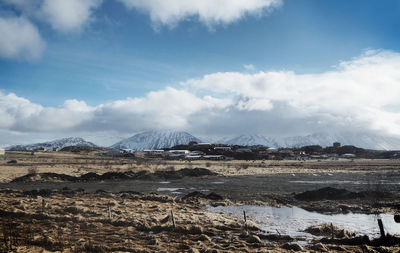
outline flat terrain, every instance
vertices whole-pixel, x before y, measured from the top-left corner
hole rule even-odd
[[[400,160],[364,160],[260,161],[172,161],[101,157],[92,154],[46,153],[10,152],[0,162],[0,203],[3,238],[19,251],[24,252],[60,251],[69,252],[107,252],[111,251],[132,252],[198,252],[260,252],[267,251],[284,252],[296,248],[296,243],[282,235],[266,234],[249,220],[246,227],[242,219],[226,214],[208,212],[205,205],[231,205],[250,204],[274,206],[296,206],[309,210],[324,213],[396,213],[400,211]],[[179,173],[182,168],[204,168],[218,175],[156,178],[128,180],[102,180],[76,181],[43,179],[46,172],[68,175],[77,178],[88,173],[102,174],[116,171],[118,176],[144,172],[159,175]],[[386,250],[382,242],[341,241],[317,241],[299,247],[304,251],[345,251],[385,250],[391,251],[400,249],[391,243]],[[37,175],[26,182],[9,183],[14,179],[30,173]],[[174,229],[170,211],[173,211],[176,224]],[[2,251],[10,246],[3,242]]]

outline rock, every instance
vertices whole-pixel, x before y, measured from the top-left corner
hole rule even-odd
[[[303,249],[303,247],[297,243],[285,243],[285,244],[280,247],[287,250],[299,251],[302,251]]]
[[[311,226],[305,229],[304,231],[313,235],[320,236],[331,237],[333,232],[334,237],[337,238],[350,238],[354,236],[354,233],[350,231],[343,229],[342,229],[337,226],[330,224],[325,223],[317,225]]]

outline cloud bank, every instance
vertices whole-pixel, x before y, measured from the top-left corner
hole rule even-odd
[[[58,107],[45,107],[13,94],[0,93],[0,130],[20,133],[57,132],[69,133],[86,132],[112,132],[124,135],[148,129],[168,129],[185,130],[197,134],[225,136],[246,133],[287,136],[308,134],[323,131],[339,131],[346,130],[379,132],[385,134],[400,135],[400,53],[388,51],[369,51],[364,54],[349,61],[343,62],[330,71],[316,74],[297,74],[291,71],[245,73],[231,72],[213,73],[198,79],[192,79],[183,82],[175,88],[171,87],[148,93],[145,97],[128,98],[94,106],[88,106],[84,101],[68,100]]]
[[[259,15],[274,8],[278,7],[282,4],[282,0],[237,0],[233,1],[229,0],[187,0],[183,1],[177,0],[171,0],[167,1],[161,0],[118,0],[129,8],[134,8],[142,11],[148,13],[153,23],[158,24],[173,26],[181,21],[195,16],[200,21],[210,27],[217,24],[228,24],[236,21],[247,15]]]

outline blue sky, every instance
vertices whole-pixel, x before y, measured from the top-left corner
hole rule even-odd
[[[261,16],[248,16],[227,25],[216,25],[211,29],[192,17],[179,23],[173,28],[164,25],[155,30],[149,17],[140,11],[126,9],[121,3],[114,1],[105,1],[95,12],[95,19],[84,32],[68,34],[60,34],[52,30],[46,24],[39,24],[41,33],[47,44],[45,51],[40,59],[31,62],[11,61],[3,58],[0,63],[0,78],[1,88],[6,92],[13,92],[34,102],[49,106],[56,106],[66,99],[82,99],[93,105],[107,101],[143,95],[147,92],[168,85],[174,85],[189,78],[198,77],[208,73],[223,71],[243,71],[243,64],[252,64],[259,70],[292,70],[298,73],[314,73],[328,70],[340,61],[347,60],[362,53],[366,48],[399,50],[400,32],[399,25],[400,1],[354,1],[286,0],[282,7]]]
[[[396,0],[381,1],[377,0],[253,0],[236,7],[248,10],[236,17],[229,7],[224,11],[223,1],[208,4],[222,13],[203,11],[198,1],[193,0],[193,8],[183,6],[176,0],[170,2],[187,14],[163,17],[156,14],[170,11],[157,5],[138,0],[90,0],[69,9],[53,6],[45,9],[47,0],[34,0],[29,4],[23,0],[1,0],[0,5],[0,19],[6,20],[0,29],[7,29],[12,20],[23,19],[31,25],[30,29],[38,33],[40,46],[27,52],[35,56],[27,57],[24,52],[29,45],[20,42],[22,49],[14,55],[7,54],[6,39],[0,39],[0,90],[4,96],[11,94],[47,109],[61,108],[67,99],[83,102],[90,109],[99,113],[99,105],[111,105],[118,101],[148,99],[150,92],[164,92],[167,86],[202,99],[208,95],[216,99],[238,101],[243,98],[253,99],[248,93],[240,93],[233,89],[216,90],[209,86],[205,89],[186,85],[194,80],[203,81],[207,75],[236,73],[253,76],[258,73],[289,72],[302,77],[306,75],[325,75],[332,71],[344,71],[337,68],[342,63],[357,64],[354,59],[372,57],[367,55],[374,49],[374,59],[387,59],[400,52],[400,2]],[[363,125],[367,129],[377,129],[386,128],[385,132],[400,134],[398,121],[372,127],[373,123],[352,114],[352,124]],[[85,18],[75,22],[74,17],[59,21],[57,15],[82,7]],[[3,131],[17,133],[37,133],[43,131],[16,126],[21,119],[16,117],[16,125],[3,127]],[[88,126],[95,123],[81,123],[56,134],[61,135],[90,130]],[[167,126],[191,131],[190,118],[200,112],[195,110],[193,114],[176,117],[184,117],[184,124]],[[399,112],[397,103],[379,104],[372,109],[381,109]],[[342,113],[321,110],[316,114],[304,116],[308,121],[325,113],[336,116]],[[146,129],[148,124],[137,128],[121,129],[120,133],[127,134]],[[267,101],[274,105],[283,99],[268,96]],[[114,131],[113,126],[106,125],[97,131]],[[220,13],[226,14],[228,19],[218,20]],[[283,103],[291,103],[297,99],[291,98]],[[22,30],[11,31],[18,35]],[[263,110],[273,112],[266,106]],[[290,112],[300,108],[290,108]],[[163,125],[161,121],[153,124]],[[311,132],[303,129],[301,133]]]

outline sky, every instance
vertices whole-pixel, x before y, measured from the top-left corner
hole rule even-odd
[[[162,129],[186,131],[198,136],[217,138],[231,137],[245,133],[273,136],[293,136],[324,132],[357,131],[400,137],[400,1],[392,0],[184,0],[0,0],[0,147],[15,144],[36,142],[71,136],[83,137],[100,145],[110,145],[123,138],[145,130]]]

